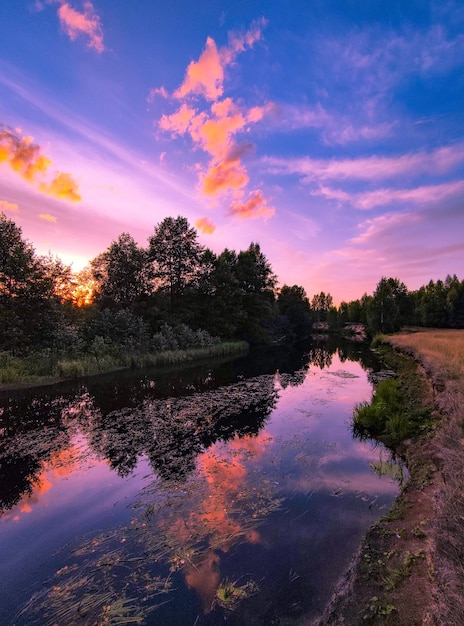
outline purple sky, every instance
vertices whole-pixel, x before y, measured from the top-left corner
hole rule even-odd
[[[322,290],[331,292],[336,303],[372,292],[381,276],[399,277],[411,289],[454,273],[464,280],[464,7],[459,1],[414,2],[273,0],[240,2],[175,0],[165,3],[142,0],[20,0],[0,3],[0,178],[0,209],[15,221],[40,254],[51,251],[78,270],[126,230],[143,246],[163,217],[182,215],[198,228],[201,242],[219,253],[223,248],[245,249],[251,241],[258,241],[282,284],[302,284],[310,296]]]

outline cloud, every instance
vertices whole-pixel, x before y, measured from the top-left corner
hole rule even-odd
[[[153,102],[153,101],[157,95],[161,96],[162,98],[166,99],[170,96],[169,95],[165,87],[163,86],[162,86],[158,88],[153,88],[151,89],[147,98],[148,102]]]
[[[57,218],[54,216],[50,214],[41,213],[40,215],[39,213],[39,217],[44,220],[47,221],[55,223],[57,222]]]
[[[37,174],[42,174],[46,172],[51,162],[48,158],[40,154],[40,147],[32,142],[32,138],[28,137],[21,137],[6,128],[0,131],[0,162],[7,162],[11,168],[29,182],[35,180]]]
[[[233,33],[229,34],[229,45],[219,50],[211,37],[207,37],[205,48],[197,61],[191,61],[187,68],[184,80],[180,86],[174,93],[175,98],[182,99],[190,95],[201,95],[208,100],[214,101],[223,96],[224,71],[226,66],[231,64],[240,53],[253,46],[255,42],[260,41],[262,34],[262,29],[266,24],[266,20],[262,19],[253,23],[250,29],[245,34]]]
[[[306,182],[321,180],[363,180],[371,182],[393,178],[401,175],[440,174],[445,174],[460,164],[464,163],[464,143],[442,147],[430,152],[408,153],[394,157],[373,156],[354,159],[338,159],[322,160],[312,159],[308,157],[284,159],[272,157],[266,157],[264,161],[273,173],[300,174]]]
[[[3,200],[0,200],[0,211],[7,212],[18,212],[19,210],[19,205],[15,203],[11,203],[7,201]]]
[[[229,214],[244,217],[270,217],[275,210],[268,207],[261,191],[252,192],[247,201],[242,202],[243,191],[249,182],[249,175],[242,161],[255,150],[251,141],[241,142],[236,140],[236,135],[249,131],[250,128],[276,109],[273,103],[248,108],[235,102],[229,97],[224,97],[224,86],[225,68],[233,62],[238,54],[253,46],[256,41],[260,40],[265,20],[258,20],[244,33],[230,33],[228,46],[219,49],[212,38],[208,36],[205,48],[197,61],[193,61],[188,65],[184,81],[172,96],[179,100],[185,100],[174,113],[162,116],[157,124],[160,129],[175,136],[188,135],[192,141],[194,149],[200,149],[207,153],[211,158],[206,168],[199,168],[199,181],[201,191],[207,196],[230,194],[234,199]],[[200,103],[195,109],[190,102],[193,98],[206,100],[206,105],[200,110]]]
[[[87,46],[94,49],[101,54],[105,49],[103,41],[103,33],[99,17],[90,1],[86,0],[83,5],[83,12],[80,12],[73,8],[66,2],[62,0],[54,0],[60,4],[58,11],[58,15],[62,28],[72,41],[76,40],[79,36],[83,36],[88,39]]]
[[[51,182],[47,182],[45,178],[52,161],[46,156],[42,154],[40,146],[34,143],[32,138],[28,136],[21,137],[20,132],[0,127],[0,163],[4,162],[8,164],[11,169],[23,177],[26,181],[34,186],[41,192],[58,198],[76,202],[81,200],[77,184],[69,173],[56,172]]]
[[[237,201],[232,203],[229,210],[229,214],[240,219],[246,219],[262,217],[262,218],[267,219],[275,214],[275,209],[269,206],[263,194],[259,189],[250,193],[248,198],[245,202]]]
[[[354,202],[359,209],[371,209],[377,206],[384,206],[392,203],[403,202],[418,204],[425,204],[434,203],[451,196],[458,195],[462,196],[464,192],[464,181],[457,181],[455,182],[422,186],[410,189],[379,189],[375,191],[355,195]]]
[[[246,186],[250,180],[245,168],[241,165],[239,161],[224,161],[210,167],[206,173],[202,178],[202,190],[207,195],[215,195],[227,191],[234,190],[238,190]]]
[[[181,99],[191,94],[203,95],[207,100],[215,100],[221,96],[223,92],[224,69],[220,54],[213,39],[208,36],[205,48],[197,62],[193,61],[189,64],[184,81],[174,93],[174,98]]]
[[[203,217],[198,219],[195,223],[195,227],[199,230],[204,234],[211,234],[215,231],[216,227],[211,220],[207,217]]]
[[[408,212],[404,213],[387,213],[372,219],[367,220],[360,225],[361,232],[358,236],[351,239],[349,243],[355,245],[363,245],[370,244],[374,246],[378,246],[381,240],[391,237],[392,233],[397,234],[399,230],[404,229],[406,225],[419,222],[423,218],[417,213]]]
[[[77,183],[73,179],[69,173],[58,172],[50,183],[41,183],[39,186],[39,190],[47,194],[55,197],[59,199],[62,199],[74,202],[80,202],[82,198],[80,196]]]

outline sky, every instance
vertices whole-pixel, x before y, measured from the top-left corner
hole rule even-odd
[[[155,225],[168,216],[185,216],[198,231],[200,243],[219,254],[225,247],[239,251],[258,241],[281,284],[303,285],[309,297],[321,291],[330,292],[337,304],[372,293],[381,277],[399,277],[411,290],[452,273],[464,280],[464,3],[460,0],[262,0],[172,0],[168,3],[143,0],[5,0],[0,3],[0,210],[15,222],[39,254],[53,253],[77,270],[103,251],[124,231],[145,247]]]

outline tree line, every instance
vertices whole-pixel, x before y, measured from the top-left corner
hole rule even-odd
[[[340,330],[350,324],[363,323],[370,333],[393,332],[406,324],[423,326],[464,327],[464,282],[453,275],[410,292],[397,278],[382,278],[373,294],[335,307],[331,294],[322,292],[309,299],[303,287],[297,285],[277,287],[277,277],[258,243],[252,242],[247,249],[237,252],[226,247],[219,255],[199,244],[197,232],[184,217],[167,217],[155,226],[146,247],[140,246],[128,232],[123,233],[77,275],[57,257],[37,255],[31,243],[23,238],[21,228],[4,215],[0,213],[0,349],[20,354],[36,349],[97,352],[112,343],[132,349],[164,350],[208,345],[217,340],[240,339],[253,343],[292,342],[308,337],[315,329]]]

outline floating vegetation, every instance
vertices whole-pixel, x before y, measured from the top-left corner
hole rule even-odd
[[[334,371],[329,371],[326,373],[340,378],[347,379],[352,379],[359,378],[359,376],[351,373],[345,370],[338,370]]]
[[[232,610],[236,609],[239,603],[245,599],[255,594],[259,591],[259,588],[255,582],[249,581],[243,585],[238,585],[238,581],[223,580],[216,591],[216,596],[215,601],[218,605],[227,610]]]

